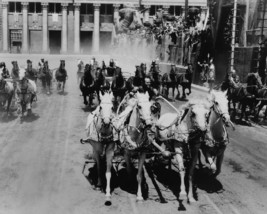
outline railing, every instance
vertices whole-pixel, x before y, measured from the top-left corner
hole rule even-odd
[[[113,15],[100,15],[100,23],[113,23]]]

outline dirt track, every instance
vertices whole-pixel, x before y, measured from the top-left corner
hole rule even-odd
[[[207,174],[196,171],[198,190],[198,202],[190,205],[184,200],[179,202],[176,197],[177,187],[175,181],[179,175],[174,171],[170,172],[163,169],[157,175],[158,183],[168,203],[164,204],[159,203],[156,191],[149,177],[146,178],[149,186],[149,198],[141,204],[136,203],[135,196],[127,192],[121,187],[116,187],[112,195],[112,206],[108,207],[104,206],[104,193],[95,191],[82,172],[85,156],[92,150],[89,144],[81,145],[78,140],[84,136],[84,130],[88,109],[84,108],[82,100],[76,81],[76,57],[52,56],[47,56],[51,68],[57,67],[60,58],[66,59],[66,67],[69,74],[65,95],[58,94],[54,85],[52,95],[38,94],[38,100],[33,109],[33,115],[27,119],[21,121],[15,114],[9,118],[0,117],[0,214],[48,214],[119,213],[174,213],[184,209],[189,213],[266,213],[267,180],[266,176],[267,172],[267,148],[266,141],[267,133],[266,126],[247,127],[238,125],[235,133],[229,129],[231,141],[227,149],[221,175],[215,180],[208,179]],[[18,59],[19,64],[25,65],[28,57],[15,55]],[[14,60],[13,56],[3,56],[4,60],[10,69],[8,61]],[[123,169],[119,175],[118,181],[125,181],[125,176]],[[194,91],[190,98],[205,96],[201,93]],[[36,63],[41,56],[28,56]],[[130,61],[122,61],[127,64],[121,66],[128,67]],[[180,101],[174,104],[180,106]],[[169,110],[165,107],[164,112]],[[89,173],[86,168],[85,174]],[[91,58],[86,57],[87,61]]]

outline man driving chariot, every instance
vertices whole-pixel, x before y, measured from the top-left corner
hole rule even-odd
[[[10,78],[10,75],[8,69],[6,67],[5,62],[1,62],[0,65],[0,69],[2,72],[1,73],[1,77],[4,79]]]
[[[37,70],[32,67],[32,62],[31,60],[27,60],[27,66],[26,70],[25,77],[36,82],[37,78]]]

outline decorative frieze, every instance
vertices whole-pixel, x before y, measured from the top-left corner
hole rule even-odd
[[[94,6],[94,10],[99,10],[101,5],[102,4],[96,3],[94,3],[93,6]]]
[[[24,10],[28,10],[28,7],[29,3],[27,2],[21,2],[22,6],[23,11]]]
[[[43,11],[45,8],[47,11],[48,7],[48,2],[43,2],[41,3]]]
[[[80,10],[80,8],[81,4],[79,3],[74,3],[74,6],[75,10]]]
[[[68,3],[61,3],[62,10],[67,10],[68,6]]]

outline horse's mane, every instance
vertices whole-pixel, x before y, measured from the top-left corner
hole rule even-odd
[[[190,101],[189,101],[180,107],[181,110],[189,109],[190,108],[194,105],[200,105],[205,106],[203,107],[209,109],[210,107],[210,105],[208,101],[204,99],[195,99]]]
[[[86,85],[90,85],[93,81],[93,77],[91,73],[91,66],[88,66],[88,63],[85,68],[84,75],[83,80],[84,78],[84,82]]]
[[[103,70],[100,70],[99,75],[97,81],[101,84],[103,84],[105,80],[105,77],[103,73]]]
[[[114,81],[115,81],[116,87],[122,87],[124,83],[124,79],[121,73],[117,76],[115,76]]]

